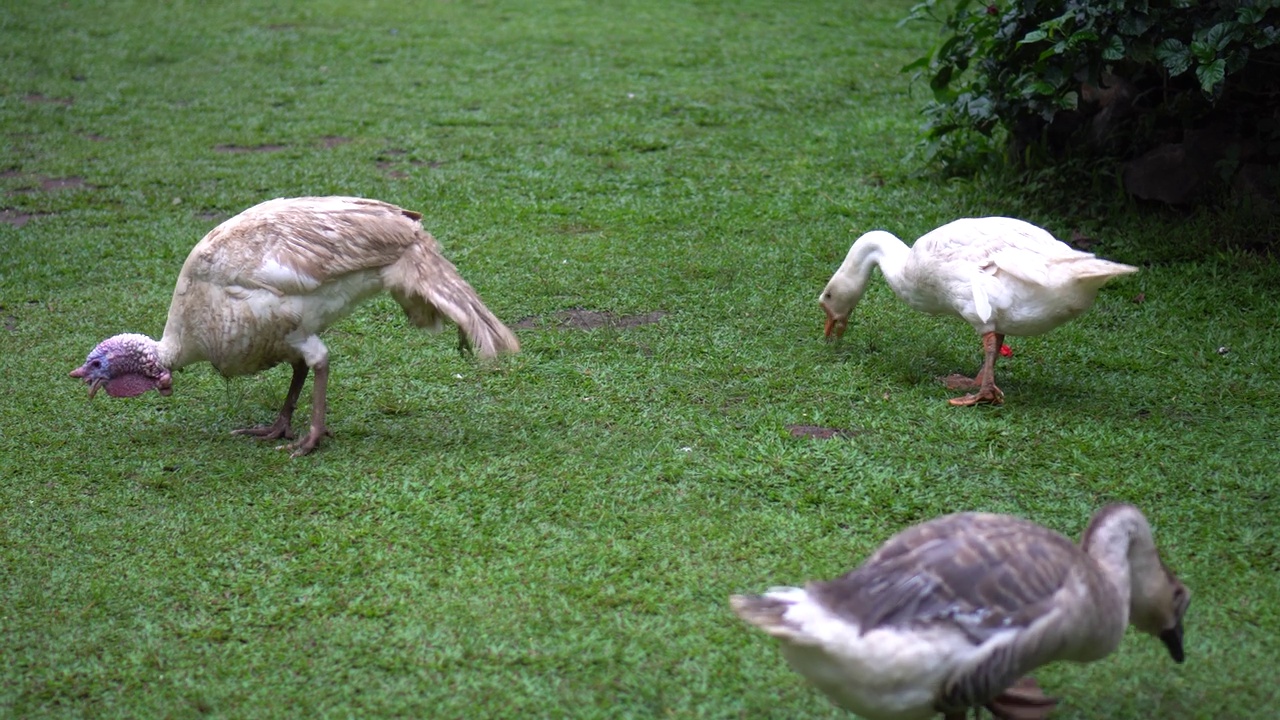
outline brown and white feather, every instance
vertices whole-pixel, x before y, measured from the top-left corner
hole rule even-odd
[[[441,316],[455,323],[482,357],[519,350],[518,340],[487,308],[476,293],[440,251],[437,241],[421,226],[420,214],[377,200],[341,197],[306,197],[271,200],[249,209],[213,229],[193,248],[179,276],[161,345],[174,367],[205,359],[226,375],[246,374],[302,357],[297,345],[305,337],[319,333],[377,292],[388,289],[415,325],[436,331],[442,327]]]
[[[288,362],[294,375],[275,423],[235,431],[264,439],[293,438],[291,420],[307,375],[313,376],[311,426],[307,435],[288,446],[296,457],[310,452],[330,433],[326,424],[329,353],[319,334],[371,296],[389,290],[415,326],[439,331],[445,319],[457,324],[464,343],[485,357],[519,350],[518,341],[442,254],[436,240],[422,228],[420,214],[381,201],[348,197],[305,197],[273,200],[252,207],[211,230],[190,252],[177,278],[163,335],[159,341],[135,334],[117,335],[100,342],[71,376],[89,384],[91,398],[99,387],[116,397],[133,397],[152,389],[168,395],[172,387],[170,371],[198,361],[208,361],[224,376],[245,375]]]

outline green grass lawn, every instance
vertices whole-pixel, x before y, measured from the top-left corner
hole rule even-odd
[[[898,71],[930,45],[929,28],[896,25],[912,2],[484,2],[98,3],[75,0],[0,6],[0,704],[0,717],[661,717],[845,717],[788,670],[772,643],[729,612],[728,594],[841,574],[896,530],[944,512],[973,509],[1018,513],[1075,536],[1101,503],[1128,500],[1149,513],[1166,559],[1193,590],[1185,666],[1173,665],[1158,642],[1131,634],[1118,654],[1092,666],[1056,665],[1038,674],[1047,691],[1064,699],[1056,718],[1264,718],[1280,707],[1280,495],[1280,266],[1261,251],[1276,229],[1247,218],[1093,206],[1071,193],[1013,194],[989,183],[925,178],[903,158],[913,145],[927,91]],[[388,297],[373,301],[331,330],[330,442],[300,460],[228,431],[272,419],[289,381],[287,367],[226,383],[206,364],[175,375],[173,396],[87,402],[83,385],[66,377],[100,339],[125,330],[158,336],[186,252],[216,223],[267,198],[312,194],[360,194],[415,209],[490,307],[519,331],[523,353],[489,366],[458,357],[453,339],[416,332]],[[818,293],[858,233],[883,227],[909,240],[957,216],[1017,214],[1066,238],[1079,229],[1104,256],[1144,267],[1104,289],[1092,313],[1046,337],[1009,340],[1016,355],[998,366],[1006,406],[956,409],[934,376],[977,369],[981,343],[965,323],[913,314],[878,279],[838,347],[822,343]],[[658,321],[578,330],[557,319],[574,308]],[[832,441],[790,436],[789,424],[849,430]]]

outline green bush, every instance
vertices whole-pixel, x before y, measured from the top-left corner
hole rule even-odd
[[[944,36],[936,48],[904,69],[926,76],[934,97],[927,107],[924,141],[927,157],[953,172],[966,172],[1008,160],[1023,168],[1059,163],[1069,158],[1131,160],[1165,143],[1183,142],[1189,133],[1213,127],[1230,139],[1215,160],[1238,164],[1245,157],[1280,159],[1280,14],[1276,0],[1196,2],[1189,0],[1154,2],[1125,0],[1009,1],[978,3],[967,0],[925,0],[914,7],[908,19],[939,22]]]

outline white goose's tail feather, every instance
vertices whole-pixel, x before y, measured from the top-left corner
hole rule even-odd
[[[484,304],[475,291],[460,275],[453,264],[441,255],[434,239],[427,232],[419,230],[419,242],[409,248],[398,261],[383,270],[383,279],[388,290],[415,326],[434,331],[442,330],[442,316],[457,325],[467,344],[481,357],[492,357],[505,352],[518,352],[519,346],[517,338]]]
[[[1079,278],[1094,277],[1110,278],[1140,271],[1138,267],[1086,255],[1071,257],[1050,259],[1051,263],[1060,264],[1067,268],[1072,275]]]

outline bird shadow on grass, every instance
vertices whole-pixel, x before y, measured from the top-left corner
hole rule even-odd
[[[871,379],[875,386],[889,392],[918,388],[935,391],[942,400],[957,394],[943,386],[942,378],[954,374],[973,377],[981,363],[980,353],[965,354],[956,350],[951,344],[926,338],[921,343],[911,339],[890,345],[874,339],[864,338],[851,343],[846,340],[826,353],[816,352],[815,362],[849,367],[851,379],[858,376]],[[1064,369],[1065,375],[1051,375],[1031,361],[1014,359],[997,361],[996,382],[1006,395],[1005,405],[1034,403],[1038,405],[1053,406],[1065,411],[1077,410],[1094,414],[1099,407],[1130,407],[1135,415],[1144,407],[1141,397],[1128,398],[1122,386],[1090,381],[1086,367]]]

